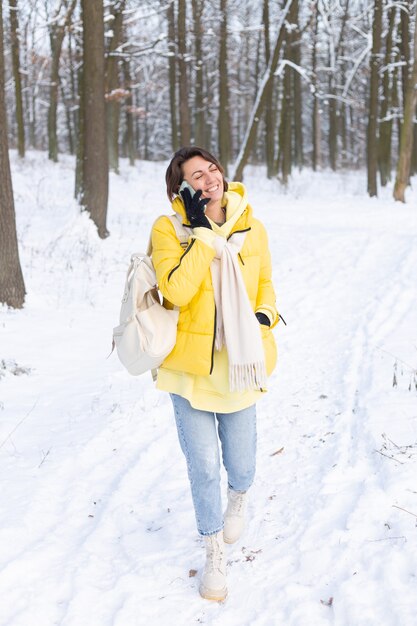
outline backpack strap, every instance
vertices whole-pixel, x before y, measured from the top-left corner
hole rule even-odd
[[[185,226],[182,221],[181,217],[177,214],[174,214],[169,216],[168,217],[174,226],[176,233],[182,247],[185,248],[188,246],[188,242],[191,234],[192,234],[192,226]]]
[[[168,216],[175,229],[176,235],[180,243],[181,247],[185,249],[188,245],[190,234],[191,227],[186,227],[182,222],[181,218],[177,214],[173,214]],[[147,254],[150,258],[152,254],[152,238],[150,234],[147,250]],[[150,371],[154,382],[157,380],[157,368]]]
[[[176,235],[180,243],[181,247],[185,249],[188,245],[189,238],[191,234],[192,229],[189,225],[188,227],[183,224],[180,216],[176,214],[171,215],[163,217],[168,217],[175,229]],[[152,255],[152,238],[150,233],[150,235],[147,250],[147,255],[150,256]]]

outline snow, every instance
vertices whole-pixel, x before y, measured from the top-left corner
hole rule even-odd
[[[123,161],[120,176],[110,176],[109,238],[101,242],[86,214],[80,214],[73,198],[73,159],[62,156],[59,165],[48,162],[45,154],[31,152],[23,163],[11,153],[21,259],[28,295],[23,311],[0,309],[0,517],[0,626],[117,626],[213,624],[223,626],[374,626],[410,626],[416,623],[417,526],[417,390],[408,388],[417,367],[416,334],[417,194],[409,190],[406,205],[394,203],[389,188],[377,200],[365,197],[365,172],[337,174],[304,172],[295,174],[286,192],[274,181],[265,180],[263,169],[249,168],[245,181],[254,211],[268,226],[279,309],[289,325],[275,329],[280,362],[270,381],[270,391],[258,406],[259,438],[257,478],[251,491],[248,528],[239,543],[227,547],[229,597],[223,604],[201,600],[197,588],[204,562],[203,544],[196,531],[185,465],[177,440],[169,397],[155,389],[150,376],[130,377],[110,352],[112,327],[116,324],[130,252],[145,250],[152,220],[169,209],[164,190],[165,163],[140,162],[132,169]]]

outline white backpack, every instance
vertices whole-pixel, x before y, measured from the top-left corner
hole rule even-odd
[[[120,324],[113,329],[113,350],[115,346],[119,359],[131,375],[139,375],[151,369],[154,380],[156,377],[156,370],[172,350],[176,341],[177,326],[179,311],[178,306],[171,310],[164,308],[161,303],[161,297],[158,291],[155,270],[151,261],[152,243],[150,238],[147,253],[136,253],[131,256],[131,260],[126,279],[120,314]],[[185,229],[179,217],[173,215],[167,216],[173,224],[178,238],[182,247],[187,247],[190,233]]]

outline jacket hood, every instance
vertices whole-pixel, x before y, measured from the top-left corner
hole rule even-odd
[[[227,219],[228,219],[237,212],[241,214],[245,213],[245,209],[249,209],[251,214],[252,212],[250,207],[247,202],[247,194],[245,186],[240,182],[228,182],[228,191],[223,194],[222,205],[227,207]],[[176,196],[172,203],[172,207],[175,213],[179,214],[184,222],[184,223],[188,223],[183,202],[180,196]]]

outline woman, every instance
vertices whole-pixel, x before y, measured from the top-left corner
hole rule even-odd
[[[242,183],[226,183],[223,168],[216,158],[204,149],[192,146],[182,148],[175,153],[166,172],[167,193],[175,212],[191,234],[187,247],[182,248],[172,223],[165,215],[157,220],[152,231],[153,259],[159,287],[167,307],[178,306],[180,310],[176,345],[158,371],[157,387],[171,394],[180,444],[186,459],[198,530],[205,538],[207,558],[200,586],[201,597],[217,601],[225,599],[227,592],[224,543],[236,542],[243,531],[247,493],[254,479],[256,450],[256,402],[266,390],[266,379],[276,364],[276,348],[271,329],[279,320],[275,304],[275,295],[271,280],[271,263],[266,232],[262,224],[254,218]],[[228,503],[224,518],[222,513],[218,436],[221,444],[222,460],[228,477]]]

